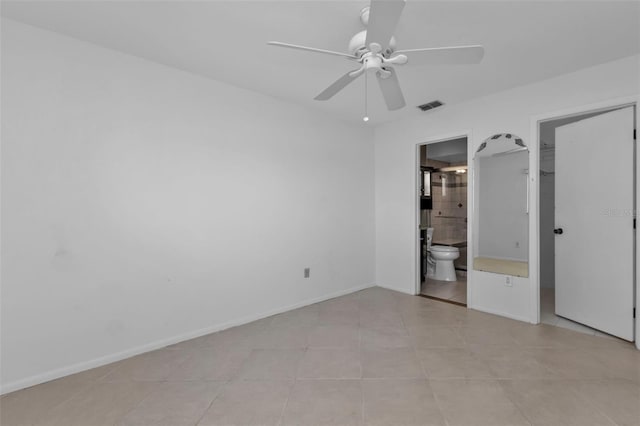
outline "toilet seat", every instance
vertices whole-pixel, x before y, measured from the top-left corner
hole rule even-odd
[[[440,252],[458,252],[459,250],[458,248],[449,246],[433,245],[430,247],[431,251]]]

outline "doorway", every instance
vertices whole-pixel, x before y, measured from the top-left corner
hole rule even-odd
[[[540,299],[540,322],[594,335],[611,335],[628,340],[634,339],[635,263],[635,140],[635,105],[625,105],[545,120],[539,123],[539,160]]]
[[[467,306],[467,245],[468,177],[467,150],[468,140],[466,136],[419,145],[419,182],[417,195],[419,210],[419,265],[420,295],[429,298],[463,306]]]

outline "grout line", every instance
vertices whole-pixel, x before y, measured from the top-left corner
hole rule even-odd
[[[87,383],[88,385],[87,389],[79,389],[68,397],[59,402],[60,403],[55,404],[46,411],[39,414],[36,418],[36,425],[41,419],[60,406],[75,398],[82,393],[88,392],[93,389],[99,385],[104,384],[98,380],[88,380],[86,381],[80,381],[77,383],[78,385]],[[15,392],[26,391],[50,382],[44,382],[46,383],[35,385]],[[3,400],[9,394],[5,394],[1,396]],[[66,377],[61,377],[63,378],[53,380],[61,380]],[[0,424],[2,423],[0,419]],[[1,409],[0,412],[1,415]]]
[[[363,425],[365,425],[365,407],[363,383],[362,379],[360,380],[359,381],[359,385],[361,393],[361,420]]]
[[[528,422],[530,426],[534,425],[534,423],[532,419],[530,419],[517,403],[513,400],[512,396],[510,396],[510,392],[504,387],[503,382],[517,380],[515,379],[504,379],[502,380],[498,379],[494,379],[497,381],[498,385],[503,391],[505,394],[507,398],[514,406],[524,419]]]
[[[424,380],[429,385],[431,393],[444,422],[449,425],[442,408],[441,402],[431,385],[440,381],[449,381],[453,380],[469,382],[478,381],[496,381],[504,392],[509,400],[528,423],[532,423],[505,387],[506,383],[517,381],[540,380],[539,378],[487,377],[468,378],[464,377],[454,378],[429,378],[425,366],[418,354],[420,350],[419,344],[412,338],[413,334],[409,333],[407,321],[412,318],[410,315],[405,318],[405,314],[413,313],[413,305],[405,309],[404,299],[392,297],[392,312],[400,316],[399,325],[410,340],[409,345],[406,349],[412,349],[420,370],[423,375],[423,379],[412,377],[399,378],[395,377],[379,378],[363,378],[363,361],[362,352],[365,348],[362,339],[363,326],[365,325],[361,320],[361,311],[363,307],[361,303],[362,295],[357,298],[358,329],[357,334],[357,348],[359,368],[359,378],[314,378],[304,379],[299,376],[300,365],[304,357],[310,349],[308,339],[304,347],[297,348],[290,348],[282,347],[261,349],[257,348],[247,349],[250,354],[256,351],[264,350],[271,351],[284,351],[295,350],[302,353],[297,362],[293,379],[284,379],[289,385],[288,393],[281,409],[277,424],[282,425],[284,421],[284,416],[297,382],[307,380],[311,381],[336,380],[358,381],[361,394],[361,420],[364,424],[366,412],[364,389],[364,382],[380,380]],[[182,380],[170,382],[166,379],[140,382],[161,384],[165,383],[196,382],[219,382],[220,386],[213,398],[198,420],[199,424],[215,401],[219,399],[230,384],[240,376],[241,368],[226,380]],[[465,350],[476,359],[485,364],[484,358],[470,353],[468,340],[462,333],[464,327],[463,316],[456,316],[449,319],[455,320],[450,324],[443,324],[439,327],[446,327],[463,342]],[[191,347],[172,349],[184,351],[190,354],[174,367],[174,372],[193,357],[196,352],[210,347]],[[96,379],[83,381],[89,386],[84,392],[107,382],[100,381],[123,366],[113,368]],[[572,387],[568,390],[581,401],[585,403],[592,404],[591,398]],[[559,378],[545,379],[551,381],[560,380],[579,383],[579,382],[590,381],[598,382],[604,380],[595,378],[586,380],[582,378]],[[158,391],[157,387],[152,389],[130,410],[121,417],[123,418]],[[77,397],[84,391],[80,389],[53,407],[55,408]],[[425,318],[410,327],[425,327],[430,326]],[[490,324],[478,328],[499,333],[499,329],[497,329]],[[530,347],[517,342],[515,346],[526,353]],[[615,421],[596,406],[598,412],[615,425]],[[419,301],[418,305],[428,309],[425,299],[414,299]],[[572,345],[568,348],[562,347],[556,349],[565,351],[569,349],[586,349]],[[536,360],[541,366],[550,371],[554,372],[555,370],[543,363]],[[266,330],[262,330],[251,335],[250,339],[254,339]],[[452,309],[458,310],[447,305],[438,304],[442,306],[449,306],[442,312],[447,313]],[[256,381],[269,381],[274,379],[259,379],[255,380],[244,380],[245,382]],[[346,350],[354,349],[350,346],[340,348]],[[388,305],[389,300],[383,299],[384,303]],[[576,330],[566,329],[576,334]],[[333,325],[341,328],[346,325]],[[491,345],[489,346],[507,346],[509,345]],[[48,413],[43,413],[38,417],[42,417]],[[243,363],[250,360],[248,356]],[[479,345],[484,345],[484,343],[475,343]],[[378,348],[383,350],[392,348]],[[637,383],[631,379],[630,383]],[[531,346],[535,348],[540,346]]]
[[[439,412],[441,416],[444,421],[446,426],[449,426],[449,423],[444,413],[433,388],[432,388],[430,380],[427,374],[423,364],[418,354],[416,345],[414,340],[410,338],[412,347],[414,351],[414,354],[419,365],[422,371],[424,378],[429,389],[433,397]],[[401,314],[401,319],[405,330],[409,335],[404,319]]]
[[[279,418],[276,426],[281,426],[284,420],[284,415],[293,391],[297,383],[298,379],[298,371],[301,362],[308,350],[308,341],[306,346],[302,355],[299,359],[297,363],[295,372],[292,385],[290,383],[289,391],[286,399],[281,410]]]
[[[213,404],[223,392],[223,391],[226,387],[232,380],[233,379],[229,379],[223,383],[220,387],[220,388],[212,400],[207,407],[202,413],[198,419],[195,424],[197,426],[202,420]]]
[[[361,420],[363,425],[365,425],[365,403],[364,399],[363,376],[363,368],[362,344],[362,328],[363,324],[361,323],[360,306],[359,299],[358,301],[358,350],[359,376],[359,381],[361,393]]]

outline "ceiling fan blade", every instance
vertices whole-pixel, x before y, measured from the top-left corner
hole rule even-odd
[[[378,72],[376,75],[377,79],[388,109],[391,110],[396,110],[405,106],[406,104],[397,76],[393,68],[385,68],[385,70],[391,73],[389,77],[383,78]]]
[[[347,73],[341,77],[313,99],[322,101],[330,99],[332,97],[361,75],[361,73],[353,73],[360,70],[355,70]]]
[[[484,48],[478,44],[471,46],[462,46],[401,50],[395,51],[393,55],[399,54],[403,54],[407,56],[408,60],[407,64],[412,65],[432,65],[455,64],[472,64],[479,63],[482,59],[484,55]]]
[[[273,41],[271,41],[266,44],[270,45],[300,50],[326,54],[337,56],[347,57],[348,58],[357,60],[358,58],[356,56],[345,53],[338,52],[321,49],[303,46],[285,43]]]
[[[393,35],[402,12],[405,5],[405,0],[371,0],[367,27],[366,42],[366,46],[369,47],[371,43],[377,43],[381,46],[383,50],[388,47],[390,40]]]

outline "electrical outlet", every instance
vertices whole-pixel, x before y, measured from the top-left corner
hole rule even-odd
[[[309,278],[310,276],[310,268],[308,267],[306,268],[304,268],[304,278]]]
[[[510,287],[512,287],[513,283],[512,282],[512,277],[508,276],[506,276],[505,281],[505,286]]]

